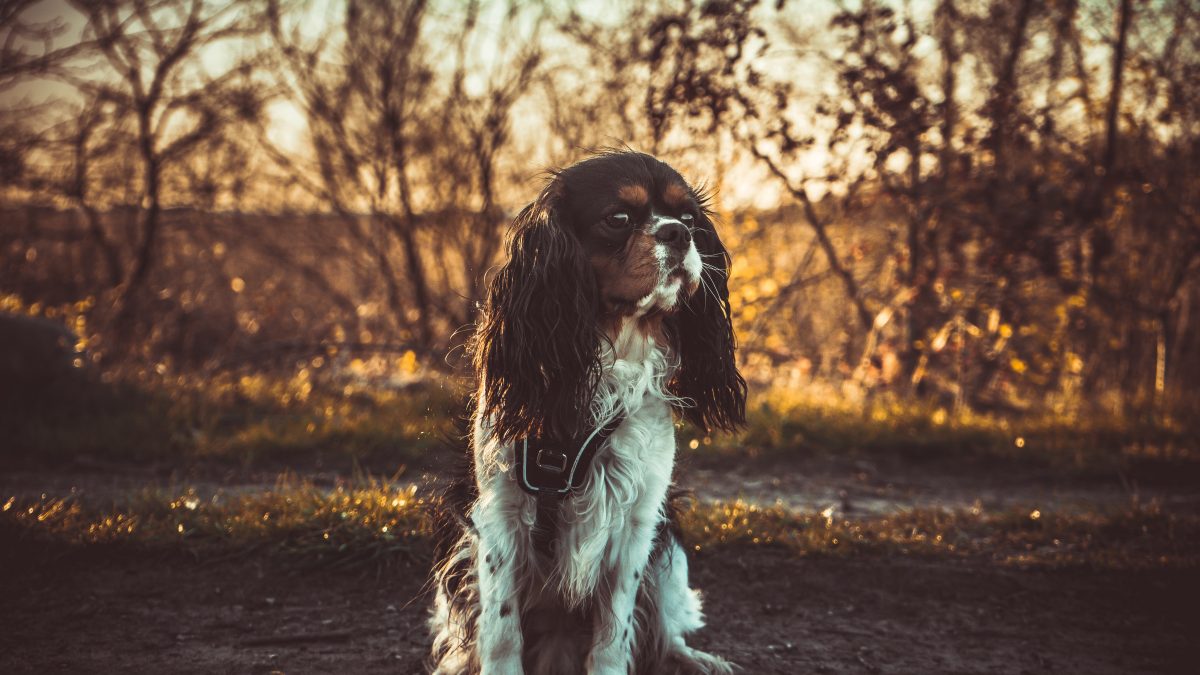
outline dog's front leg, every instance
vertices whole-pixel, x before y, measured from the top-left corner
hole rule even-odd
[[[515,534],[520,529],[511,521],[516,515],[498,498],[483,498],[477,505],[473,517],[479,533],[478,571],[480,600],[480,612],[478,620],[478,644],[482,675],[519,675],[523,672],[521,659],[523,644],[520,622],[521,609],[518,583],[518,545]]]
[[[594,620],[595,635],[587,666],[588,673],[595,675],[624,675],[631,672],[635,642],[634,609],[638,590],[646,569],[659,517],[655,509],[650,513],[635,515],[630,521],[628,535],[622,539],[608,576],[611,592],[610,607],[598,607]]]

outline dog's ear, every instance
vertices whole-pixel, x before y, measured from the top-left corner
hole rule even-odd
[[[717,234],[709,214],[702,212],[694,231],[694,240],[703,263],[701,287],[668,322],[672,340],[678,351],[680,362],[670,385],[671,393],[685,401],[683,415],[696,426],[707,430],[714,428],[731,431],[744,424],[747,386],[737,367],[734,354],[736,345],[731,319],[728,291],[729,255]]]
[[[491,425],[493,434],[505,443],[534,435],[565,440],[579,433],[599,379],[598,295],[595,276],[577,237],[559,223],[561,186],[557,179],[515,218],[508,247],[508,259],[489,284],[485,311],[476,336],[475,364],[483,379],[482,412]]]

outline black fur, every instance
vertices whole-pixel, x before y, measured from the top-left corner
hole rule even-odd
[[[509,258],[489,285],[485,312],[478,332],[475,354],[477,372],[486,373],[482,404],[484,414],[494,420],[493,434],[508,443],[530,435],[562,439],[575,437],[581,429],[595,391],[600,372],[597,288],[594,274],[576,236],[562,228],[557,221],[561,186],[557,179],[517,216],[508,248]]]
[[[448,472],[448,481],[435,495],[431,502],[430,513],[434,547],[434,560],[440,562],[446,560],[452,553],[462,535],[470,528],[469,512],[478,498],[478,491],[474,473],[474,468],[469,449],[454,447],[454,460]]]
[[[731,431],[745,423],[746,383],[737,368],[735,358],[736,340],[732,326],[728,292],[729,256],[717,233],[707,210],[702,211],[694,232],[696,246],[704,264],[701,288],[674,314],[667,319],[668,330],[680,356],[680,364],[670,385],[672,394],[687,400],[689,406],[683,409],[684,416],[696,426],[707,430],[714,428]]]

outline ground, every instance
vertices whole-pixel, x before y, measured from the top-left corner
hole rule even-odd
[[[693,643],[737,662],[748,673],[1059,673],[1192,672],[1200,657],[1199,577],[1194,561],[1171,565],[1013,564],[979,552],[967,555],[891,552],[808,554],[775,546],[742,547],[708,546],[692,557],[694,584],[704,592],[709,623]],[[428,547],[418,546],[384,566],[309,566],[243,549],[196,558],[188,552],[113,545],[78,545],[39,539],[21,531],[1,530],[0,673],[422,672],[428,641],[426,630]],[[1066,477],[1052,470],[997,471],[959,463],[824,458],[781,464],[744,464],[691,459],[681,479],[695,487],[701,500],[741,498],[750,502],[873,517],[918,508],[1104,510],[1141,500],[1182,514],[1200,511],[1200,496],[1185,483],[1160,482],[1132,488],[1118,477]],[[29,469],[0,475],[0,497],[74,491],[94,501],[117,502],[133,489],[155,484],[196,486],[199,492],[255,490],[278,469],[216,471],[210,467],[134,469],[81,463],[51,471]],[[321,484],[337,478],[308,466],[308,477]],[[411,479],[420,483],[438,481],[436,469]]]
[[[1200,652],[1194,640],[1200,629],[1194,609],[1200,587],[1194,574],[1169,571],[1128,573],[1002,569],[985,562],[908,559],[797,559],[783,552],[723,553],[694,559],[695,584],[704,589],[710,625],[693,640],[698,646],[727,656],[750,673],[1063,673],[1192,672]],[[202,563],[175,558],[93,557],[83,561],[68,554],[52,565],[5,574],[3,626],[5,673],[161,673],[270,672],[417,673],[427,650],[424,559],[379,575],[287,571],[248,560]]]

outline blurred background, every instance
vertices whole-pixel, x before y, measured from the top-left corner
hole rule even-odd
[[[20,423],[15,443],[35,452],[100,451],[118,441],[153,452],[202,450],[284,411],[258,441],[282,433],[285,444],[351,427],[353,393],[403,407],[379,432],[412,413],[442,415],[433,401],[467,373],[463,349],[511,216],[538,191],[546,168],[567,165],[602,147],[627,147],[659,156],[708,189],[734,260],[732,306],[761,442],[787,445],[820,440],[811,419],[788,434],[786,420],[826,410],[885,424],[898,418],[919,429],[1008,425],[1097,427],[1120,433],[1119,452],[1189,454],[1184,430],[1199,409],[1200,285],[1200,7],[1192,1],[1074,0],[929,0],[918,2],[266,2],[5,0],[0,7],[0,320],[7,414]],[[39,430],[29,411],[51,418],[64,409],[82,432],[72,438],[54,421]],[[258,414],[227,429],[245,399],[260,403]],[[115,420],[131,405],[142,422]],[[78,422],[99,405],[99,421]]]

